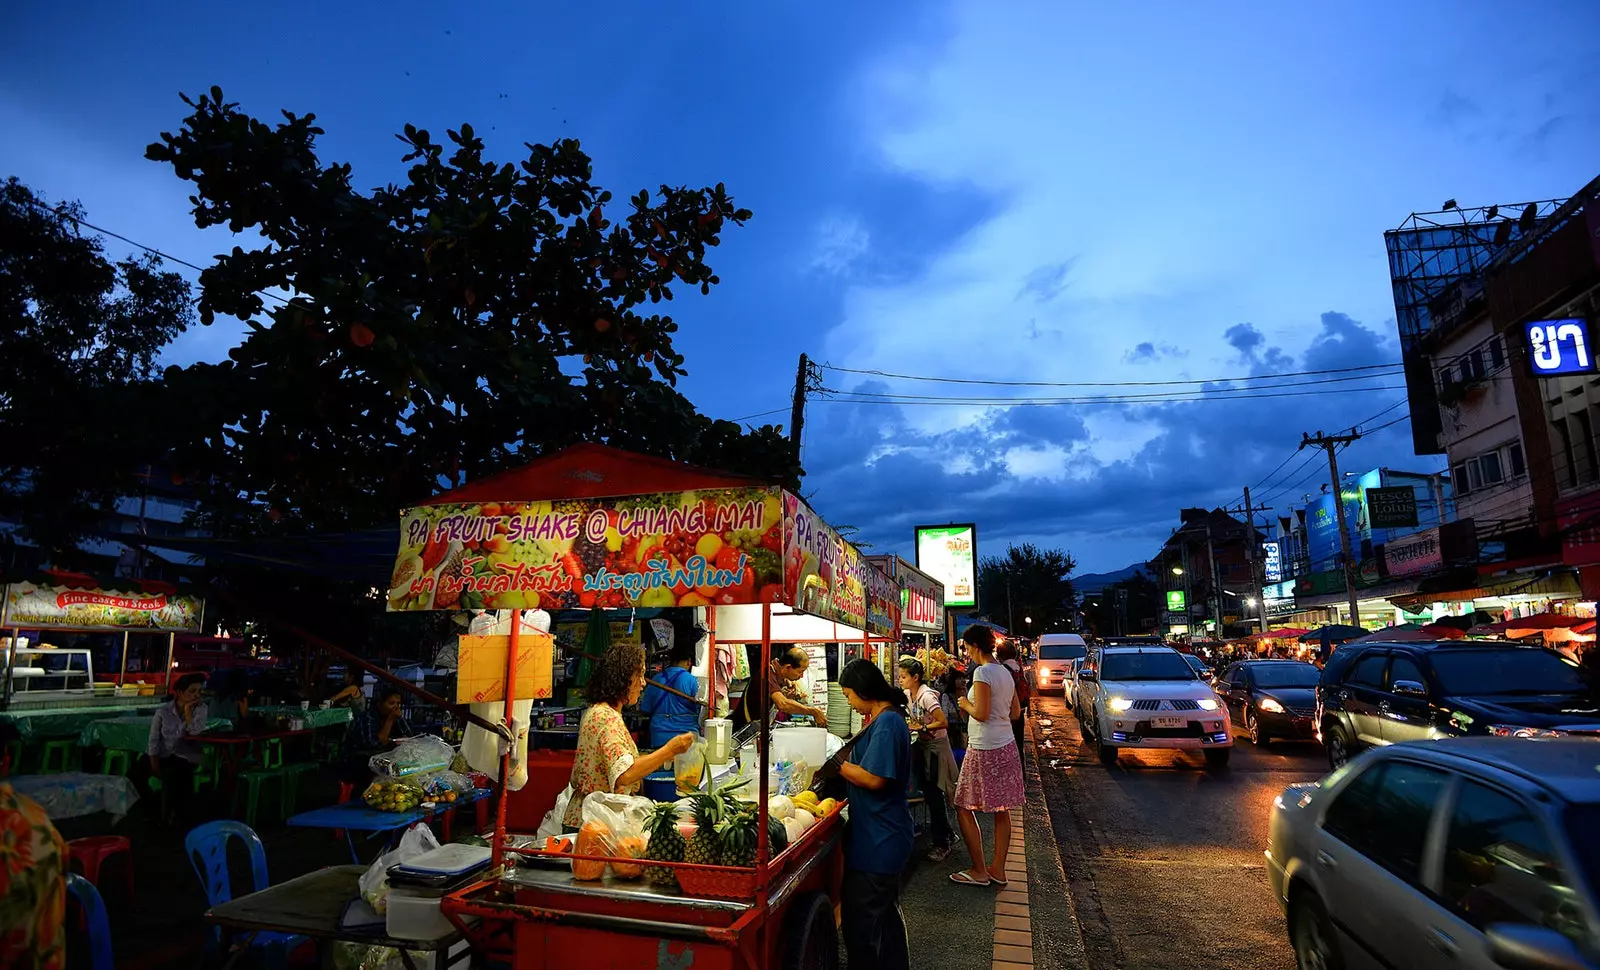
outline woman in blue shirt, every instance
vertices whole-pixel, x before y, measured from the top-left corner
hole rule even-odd
[[[848,759],[836,767],[846,785],[850,811],[850,830],[841,900],[842,928],[850,966],[887,970],[907,970],[909,963],[908,941],[899,902],[901,874],[910,856],[915,835],[907,798],[912,769],[911,737],[904,713],[905,694],[888,683],[881,670],[871,662],[860,658],[847,664],[837,680],[851,708],[870,720],[850,750]]]
[[[650,717],[649,742],[651,748],[663,747],[679,735],[686,733],[700,734],[699,704],[661,689],[647,687],[639,702],[639,710]],[[695,644],[684,637],[673,645],[666,668],[650,682],[656,685],[663,685],[698,698],[698,679],[690,672],[695,660]]]

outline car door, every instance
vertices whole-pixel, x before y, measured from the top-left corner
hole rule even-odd
[[[1591,949],[1591,925],[1575,881],[1562,862],[1556,841],[1542,817],[1518,794],[1479,778],[1463,778],[1448,805],[1433,900],[1420,926],[1431,949],[1449,961],[1436,965],[1487,970],[1499,966],[1491,959],[1483,931],[1491,924],[1519,924],[1536,926],[1562,933],[1583,949]]]
[[[1400,758],[1373,762],[1339,792],[1325,810],[1311,844],[1317,890],[1339,939],[1347,968],[1394,968],[1422,970],[1433,965],[1417,962],[1407,955],[1428,950],[1419,927],[1429,904],[1422,894],[1433,820],[1452,778],[1441,769]]]
[[[1092,717],[1099,685],[1097,681],[1102,651],[1095,651],[1088,655],[1080,666],[1074,707],[1081,717],[1088,719]],[[1095,676],[1087,679],[1083,676],[1086,672]]]
[[[1385,676],[1390,657],[1386,651],[1375,651],[1364,655],[1351,666],[1337,691],[1339,706],[1346,712],[1346,718],[1359,744],[1373,746],[1383,744],[1382,729],[1382,713],[1378,705],[1386,698]]]
[[[1397,652],[1392,656],[1387,678],[1387,688],[1377,707],[1382,716],[1381,733],[1385,743],[1397,743],[1406,741],[1427,739],[1432,735],[1433,715],[1428,693],[1428,680],[1420,665],[1405,653]],[[1422,690],[1420,695],[1408,690],[1413,685],[1420,685]]]
[[[1248,666],[1244,664],[1235,664],[1229,670],[1223,685],[1224,697],[1229,708],[1230,714],[1235,720],[1242,721],[1249,702],[1250,690],[1250,674]]]

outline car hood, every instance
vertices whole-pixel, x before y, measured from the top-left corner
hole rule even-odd
[[[1189,699],[1196,700],[1215,697],[1215,692],[1203,681],[1161,681],[1139,680],[1135,681],[1106,681],[1101,683],[1104,692],[1134,699]]]
[[[1600,725],[1600,699],[1594,693],[1514,696],[1493,695],[1485,697],[1445,697],[1441,705],[1452,711],[1464,711],[1480,722],[1542,728],[1570,725]]]
[[[1290,708],[1309,709],[1315,705],[1315,688],[1290,688],[1258,688],[1255,695],[1259,698],[1265,698],[1269,697],[1277,700],[1284,706]]]

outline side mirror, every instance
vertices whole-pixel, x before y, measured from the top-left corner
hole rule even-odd
[[[1498,923],[1486,928],[1485,937],[1490,956],[1496,964],[1509,970],[1596,970],[1584,958],[1575,944],[1567,937],[1557,931],[1543,927],[1525,924]]]
[[[1425,698],[1427,694],[1426,687],[1420,682],[1409,680],[1397,680],[1392,686],[1392,692],[1399,696],[1421,697]]]
[[[1080,681],[1093,682],[1098,682],[1098,676],[1097,672],[1091,669],[1084,669],[1079,671],[1078,677]]]

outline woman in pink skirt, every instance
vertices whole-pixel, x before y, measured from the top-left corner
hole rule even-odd
[[[993,630],[974,625],[961,637],[971,669],[971,689],[958,705],[969,717],[968,740],[955,795],[960,829],[972,862],[971,868],[951,875],[953,883],[972,886],[1007,885],[1005,874],[1006,856],[1011,837],[1011,811],[1023,808],[1025,801],[1021,761],[1011,722],[1021,716],[1020,703],[1010,671],[996,661]],[[975,812],[994,813],[995,848],[992,862],[986,855]]]

